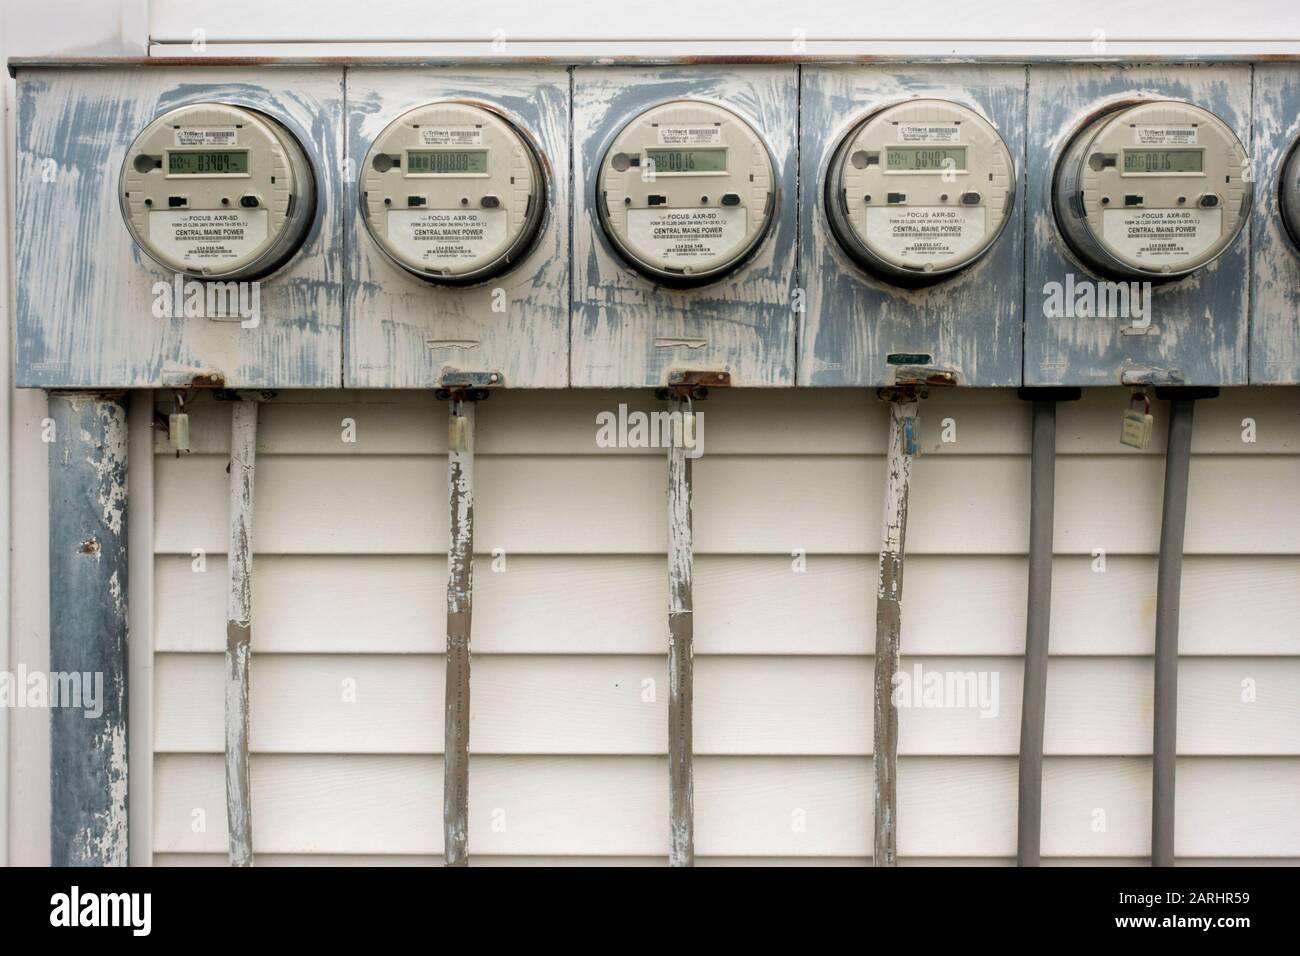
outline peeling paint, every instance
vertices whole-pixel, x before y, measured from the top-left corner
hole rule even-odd
[[[1025,145],[1025,67],[982,63],[966,67],[933,65],[809,66],[802,71],[800,134],[800,277],[807,293],[800,319],[798,384],[802,386],[879,386],[891,383],[890,353],[930,353],[934,364],[960,373],[963,386],[1013,386],[1021,384],[1023,309],[1024,196],[1016,195],[1007,225],[988,253],[970,266],[932,285],[909,289],[869,274],[844,251],[831,231],[825,211],[824,182],[832,156],[841,138],[870,112],[912,97],[950,99],[985,117],[1003,137],[1019,173],[1023,172]]]
[[[730,370],[736,387],[794,385],[797,270],[796,250],[798,70],[793,66],[697,66],[673,68],[579,67],[573,71],[574,180],[571,372],[574,387],[656,387],[667,369],[679,363],[679,351],[659,346],[659,339],[692,344],[691,362],[703,367]],[[766,143],[772,156],[777,199],[772,229],[745,263],[724,277],[698,288],[674,289],[661,286],[631,269],[612,249],[597,218],[594,178],[607,145],[628,118],[655,104],[680,97],[718,102],[747,119]]]
[[[1086,279],[1104,279],[1085,268],[1061,238],[1055,224],[1050,192],[1055,161],[1086,117],[1137,99],[1174,99],[1191,101],[1211,111],[1231,127],[1243,143],[1250,143],[1251,64],[1241,63],[1165,65],[1037,64],[1029,67],[1028,136],[1026,195],[1028,213],[1024,301],[1024,385],[1098,386],[1119,384],[1125,367],[1180,371],[1187,384],[1246,384],[1247,374],[1249,274],[1251,267],[1251,235],[1246,228],[1218,259],[1187,278],[1155,285],[1150,316],[1160,329],[1160,335],[1123,335],[1122,330],[1132,324],[1128,318],[1049,317],[1044,310],[1044,287],[1051,282],[1064,283],[1067,272]]]
[[[474,444],[475,402],[456,396],[449,401],[449,433],[454,432],[460,439],[450,444],[448,458],[449,539],[447,599],[444,771],[444,856],[446,866],[468,866],[468,815],[470,704],[470,642],[472,629],[474,492]]]
[[[684,444],[674,442],[668,449],[667,511],[668,517],[668,577],[669,703],[668,712],[670,823],[669,865],[678,867],[694,865],[693,818],[693,567],[692,534],[692,461]],[[691,400],[674,398],[672,412],[684,416],[691,413]]]
[[[911,465],[911,456],[906,453],[904,435],[908,427],[915,433],[917,410],[916,402],[897,400],[889,403],[890,415],[877,600],[874,669],[874,722],[873,733],[874,805],[874,838],[873,863],[877,866],[895,866],[897,862],[897,775],[898,713],[892,697],[900,653],[904,559]]]
[[[94,719],[71,707],[50,709],[51,862],[60,866],[125,866],[128,861],[127,674],[126,407],[117,397],[85,393],[52,393],[48,405],[56,439],[49,447],[50,581],[50,671],[103,674],[102,713]]]
[[[229,538],[227,561],[228,572],[227,643],[225,661],[225,760],[229,861],[232,866],[251,866],[253,862],[250,751],[250,681],[252,617],[251,594],[253,551],[252,533],[258,405],[250,399],[232,402]]]

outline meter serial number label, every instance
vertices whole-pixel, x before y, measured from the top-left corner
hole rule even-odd
[[[422,127],[418,130],[420,146],[483,146],[483,128],[472,126],[448,127]]]
[[[969,255],[984,242],[986,223],[986,210],[981,207],[932,206],[928,207],[868,207],[866,214],[866,239],[868,244],[911,266],[917,261],[937,263]]]
[[[744,207],[729,207],[680,209],[632,209],[627,211],[627,231],[630,240],[637,249],[669,266],[687,266],[725,255],[743,242],[747,231],[747,215]]]
[[[931,144],[952,144],[960,142],[960,127],[954,123],[936,124],[899,123],[897,127],[899,143]]]
[[[714,125],[674,125],[670,126],[659,126],[657,129],[658,145],[674,146],[722,145],[721,127]]]
[[[150,211],[149,216],[149,236],[151,243],[170,257],[192,265],[223,262],[248,256],[264,243],[268,234],[268,211],[264,209],[220,211]]]
[[[1104,210],[1102,217],[1103,235],[1106,243],[1126,256],[1144,263],[1177,263],[1201,255],[1219,241],[1222,231],[1222,208],[1209,209],[1188,209]]]
[[[487,210],[389,210],[387,223],[389,240],[406,254],[422,263],[445,266],[472,262],[492,253],[506,243],[508,228],[508,213],[505,209]]]
[[[1138,145],[1192,145],[1197,143],[1198,127],[1189,125],[1179,126],[1134,125],[1134,143]]]
[[[237,142],[237,130],[233,127],[179,127],[174,130],[174,146],[234,146]]]

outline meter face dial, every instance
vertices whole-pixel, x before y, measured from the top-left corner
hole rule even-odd
[[[764,142],[750,124],[728,109],[709,102],[682,100],[660,104],[636,116],[619,131],[604,154],[596,184],[598,210],[602,226],[614,247],[630,264],[649,277],[666,284],[683,285],[709,281],[737,267],[761,242],[772,223],[776,200],[773,161]]]
[[[513,267],[528,253],[539,233],[546,209],[546,182],[540,158],[530,142],[511,123],[492,110],[469,103],[450,101],[419,106],[397,118],[378,135],[364,159],[362,211],[367,231],[386,255],[402,268],[423,279],[440,284],[466,284],[481,281]]]
[[[137,136],[127,153],[120,176],[121,206],[128,230],[141,249],[164,268],[202,279],[254,279],[278,269],[301,245],[315,216],[316,201],[315,179],[299,140],[279,123],[262,113],[226,104],[206,103],[181,107],[158,117]]]
[[[1001,136],[989,122],[967,107],[949,101],[920,99],[892,105],[869,115],[849,131],[838,144],[827,171],[825,197],[828,220],[838,241],[859,264],[882,277],[907,283],[935,279],[967,267],[989,250],[1009,221],[1015,195],[1015,165]]]
[[[1284,225],[1289,236],[1297,251],[1300,252],[1300,139],[1292,147],[1283,168],[1279,185],[1279,205]]]
[[[1248,218],[1253,193],[1245,149],[1233,131],[1215,115],[1189,103],[1157,100],[1108,112],[1084,125],[1061,154],[1054,179],[1053,202],[1057,221],[1072,250],[1092,269],[1117,278],[1156,279],[1184,276],[1214,260],[1235,239]]]

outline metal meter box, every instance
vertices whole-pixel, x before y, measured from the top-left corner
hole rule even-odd
[[[180,387],[195,383],[231,387],[337,387],[340,383],[343,293],[339,169],[343,156],[343,71],[341,67],[126,64],[109,62],[82,66],[18,64],[16,110],[16,381],[20,386],[73,388]]]
[[[796,146],[798,83],[795,65],[720,67],[703,65],[659,68],[579,66],[573,71],[574,231],[571,381],[581,387],[662,386],[674,371],[726,371],[735,386],[790,386],[794,384],[796,283]]]
[[[1251,232],[1244,226],[1251,214],[1254,183],[1246,145],[1251,141],[1251,68],[1247,63],[1132,66],[1112,64],[1033,64],[1029,70],[1024,384],[1028,386],[1157,385],[1229,385],[1246,383]]]
[[[800,163],[801,281],[806,293],[801,318],[798,382],[814,386],[880,386],[895,382],[902,368],[915,375],[917,366],[949,372],[959,385],[1012,386],[1020,384],[1022,327],[1023,197],[1019,196],[1024,152],[1025,68],[1016,65],[962,66],[807,66],[803,71]]]
[[[568,385],[570,192],[569,75],[565,67],[364,67],[347,69],[348,176],[345,214],[348,250],[344,380],[348,387],[407,388],[436,386],[452,373],[497,373],[507,388],[554,388]]]
[[[1300,63],[1260,63],[1254,69],[1254,154],[1256,162],[1256,202],[1252,223],[1253,287],[1251,299],[1251,328],[1250,383],[1255,384],[1300,384]]]

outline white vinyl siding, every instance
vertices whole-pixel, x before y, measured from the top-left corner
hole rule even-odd
[[[441,851],[443,638],[446,576],[446,406],[427,393],[282,393],[262,408],[256,495],[252,703],[254,845],[260,862],[438,862]],[[470,829],[472,863],[660,862],[667,850],[665,464],[661,450],[603,450],[595,444],[598,411],[657,407],[646,392],[503,393],[479,408]],[[714,392],[705,403],[704,457],[696,463],[696,845],[702,862],[865,862],[870,853],[872,664],[875,564],[883,477],[884,407],[866,391]],[[1238,389],[1197,405],[1182,612],[1177,840],[1180,862],[1300,858],[1300,422],[1293,390]],[[997,710],[903,708],[900,723],[900,853],[906,862],[1007,862],[1014,857],[1027,536],[1029,408],[1007,392],[938,392],[921,406],[923,454],[914,469],[904,601],[903,668],[997,674]],[[1139,862],[1149,852],[1152,653],[1164,418],[1157,404],[1157,441],[1143,453],[1117,443],[1125,391],[1111,388],[1059,409],[1054,607],[1045,751],[1043,852],[1050,862]],[[157,864],[225,861],[222,689],[229,408],[202,398],[191,408],[193,453],[176,459],[158,436],[154,478],[153,848]],[[1256,419],[1258,442],[1242,443],[1244,417]],[[344,419],[355,420],[356,443],[343,442]],[[206,572],[193,572],[193,550],[205,551]],[[1106,572],[1094,572],[1095,550],[1105,549]]]

